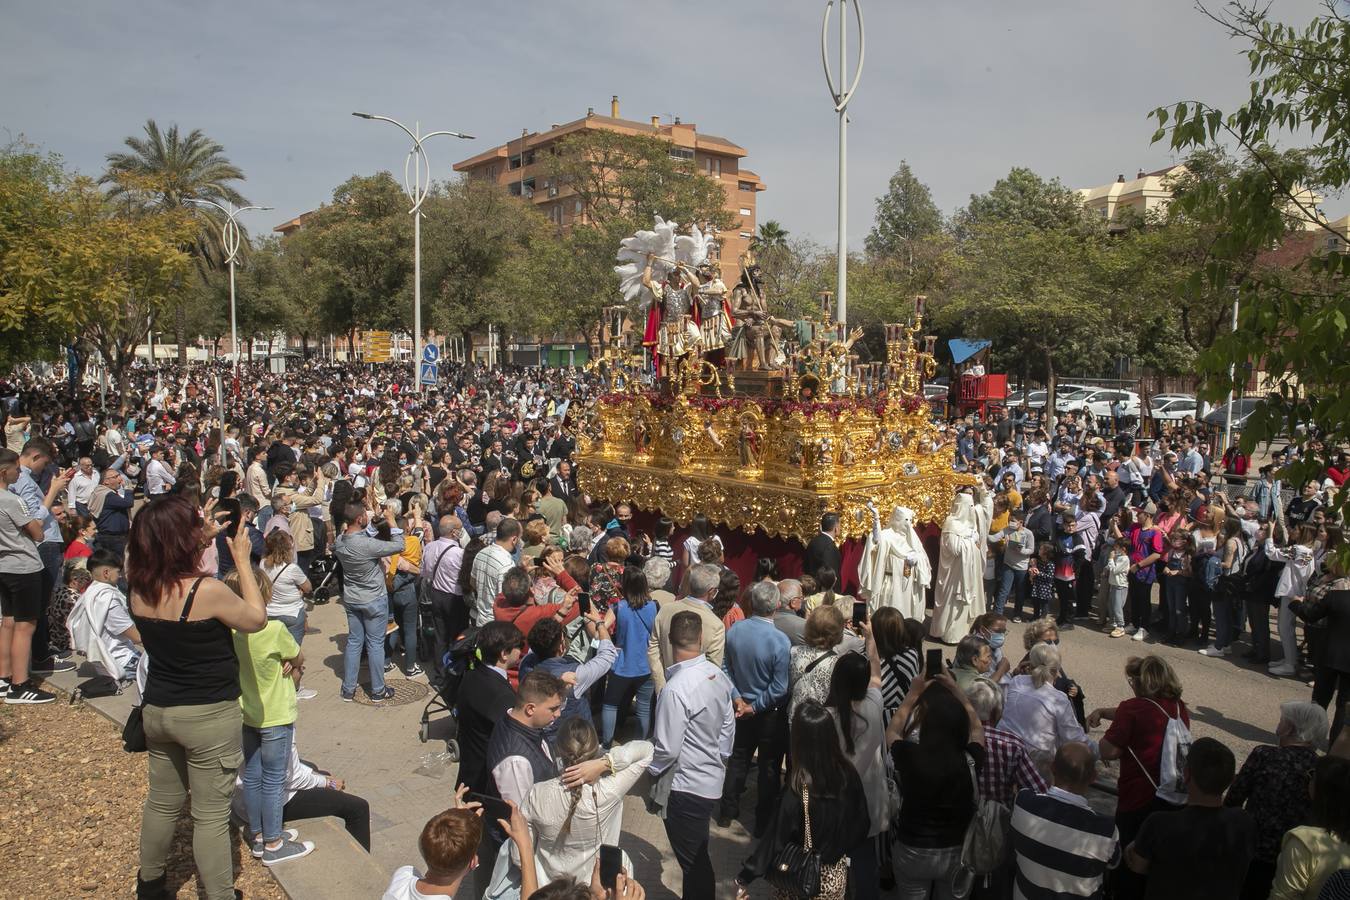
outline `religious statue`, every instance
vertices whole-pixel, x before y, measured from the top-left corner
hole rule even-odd
[[[778,327],[793,327],[791,321],[772,316],[769,312],[763,286],[763,270],[748,256],[740,281],[732,292],[730,314],[737,324],[727,351],[727,358],[741,360],[743,367],[755,370],[765,370],[779,368],[786,362],[777,331]]]
[[[649,255],[641,284],[651,293],[652,301],[648,309],[647,322],[644,332],[644,344],[652,350],[658,374],[669,376],[676,358],[688,352],[699,339],[699,333],[691,318],[693,310],[693,286],[697,283],[692,271],[680,264],[673,266],[664,278],[657,280],[652,277],[652,265],[653,257]]]
[[[698,269],[697,305],[694,310],[695,322],[699,325],[701,349],[705,354],[725,348],[731,337],[730,308],[726,298],[726,286],[720,277],[716,265],[710,260],[706,260]]]
[[[977,486],[975,495],[963,492],[956,495],[951,512],[942,526],[934,610],[929,632],[931,637],[948,644],[954,644],[970,632],[973,622],[986,609],[983,576],[989,526],[992,516],[992,502],[984,490]]]
[[[925,614],[925,595],[932,576],[930,560],[913,526],[915,511],[906,507],[894,507],[886,529],[882,529],[877,507],[870,500],[867,505],[872,514],[873,527],[864,544],[863,555],[859,565],[859,581],[863,598],[867,600],[869,615],[884,606],[895,607],[905,617],[922,621]]]
[[[747,412],[742,414],[738,421],[739,429],[738,440],[739,462],[742,469],[758,469],[760,456],[760,439],[758,431],[759,424],[753,414]]]

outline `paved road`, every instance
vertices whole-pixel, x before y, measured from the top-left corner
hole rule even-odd
[[[339,702],[338,691],[345,618],[339,606],[318,606],[309,620],[318,633],[307,635],[304,646],[309,662],[305,683],[319,690],[318,698],[302,703],[297,736],[300,753],[347,780],[348,789],[370,800],[372,811],[372,856],[389,873],[401,864],[418,863],[417,840],[425,821],[450,804],[455,768],[434,758],[444,745],[434,738],[444,730],[433,724],[433,740],[425,745],[418,741],[418,723],[424,702],[394,707],[372,707]],[[1111,638],[1083,626],[1061,636],[1066,669],[1083,686],[1089,706],[1112,705],[1129,695],[1122,671],[1126,658],[1147,651],[1164,655],[1180,672],[1197,736],[1214,736],[1233,749],[1240,764],[1253,745],[1273,740],[1280,701],[1308,698],[1309,688],[1296,680],[1271,678],[1261,671],[1224,660],[1211,660],[1192,651]],[[625,808],[623,846],[634,860],[637,874],[652,898],[678,896],[679,872],[671,856],[661,822],[647,814],[640,799],[629,796]],[[738,821],[725,830],[713,825],[713,861],[720,885],[729,884],[749,848],[749,836]],[[1020,646],[1021,628],[1013,625],[1008,644],[1014,654]]]

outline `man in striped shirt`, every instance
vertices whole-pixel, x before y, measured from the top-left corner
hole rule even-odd
[[[1119,864],[1122,852],[1113,818],[1093,811],[1085,796],[1096,775],[1096,761],[1091,747],[1072,741],[1059,747],[1052,766],[1054,784],[1044,795],[1022,790],[1015,799],[1011,821],[1011,830],[1016,869],[1014,900],[1053,900],[1100,897],[1105,873]]]

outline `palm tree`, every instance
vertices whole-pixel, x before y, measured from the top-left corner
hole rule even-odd
[[[769,220],[760,224],[755,241],[760,248],[771,249],[785,246],[789,232],[783,228],[776,220]]]
[[[185,203],[188,198],[210,200],[224,204],[244,205],[248,202],[231,183],[244,180],[244,174],[224,155],[224,148],[197,128],[182,136],[176,124],[163,131],[152,118],[144,126],[144,137],[130,136],[124,142],[130,152],[109,153],[106,159],[108,169],[99,182],[109,186],[109,196],[149,197],[160,206],[188,206],[201,221],[201,228],[190,249],[200,274],[224,264],[220,227],[225,217],[216,210]],[[180,363],[186,363],[186,310],[181,302],[176,311],[176,332]]]

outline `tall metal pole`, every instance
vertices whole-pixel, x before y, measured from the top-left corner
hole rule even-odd
[[[405,158],[404,179],[405,192],[413,204],[410,210],[414,225],[414,355],[412,361],[414,391],[419,394],[422,390],[419,372],[422,348],[421,313],[420,209],[428,194],[432,183],[430,163],[422,144],[429,138],[442,135],[465,139],[474,139],[472,135],[449,131],[437,131],[424,135],[420,135],[420,123],[415,123],[415,130],[411,130],[396,120],[388,117],[353,111],[352,116],[370,120],[385,121],[398,127],[413,140],[413,146]],[[425,182],[422,174],[425,165]],[[415,171],[410,175],[410,165]]]
[[[238,213],[251,210],[266,211],[274,208],[262,206],[246,206],[232,210],[217,202],[202,198],[183,198],[185,202],[189,202],[210,205],[222,211],[227,216],[221,227],[222,243],[229,270],[230,310],[232,349],[232,374],[237,384],[239,353],[237,331],[237,312],[235,266],[242,243],[242,233],[237,222]]]
[[[828,45],[830,19],[836,0],[827,0],[822,26],[821,43],[822,62],[828,87],[834,102],[834,108],[838,116],[838,210],[836,320],[843,325],[847,320],[847,108],[859,82],[865,56],[864,24],[858,0],[839,0],[838,43],[838,82],[831,68]],[[859,50],[856,66],[846,88],[848,20],[847,7],[851,1],[857,26]]]

